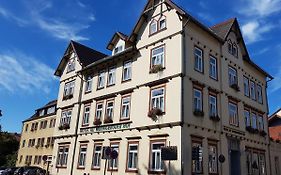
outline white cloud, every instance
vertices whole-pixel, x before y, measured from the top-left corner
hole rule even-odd
[[[239,12],[247,16],[254,16],[265,17],[273,14],[278,13],[281,11],[281,0],[243,0],[242,2],[243,4],[242,9],[238,10],[241,11]]]
[[[271,24],[266,24],[262,25],[260,22],[256,21],[250,21],[243,25],[242,25],[241,29],[246,41],[248,44],[251,43],[262,40],[263,39],[263,35],[268,32],[275,27]]]
[[[31,93],[40,90],[46,94],[50,92],[50,86],[52,82],[56,79],[53,74],[54,70],[47,65],[43,63],[37,61],[33,58],[20,53],[8,54],[0,54],[0,90],[6,90],[12,93]]]
[[[1,16],[9,20],[9,19],[15,21],[19,26],[23,26],[29,23],[27,21],[16,16],[5,9],[1,7],[0,8],[0,16]]]

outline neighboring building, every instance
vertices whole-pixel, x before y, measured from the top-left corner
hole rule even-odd
[[[268,110],[267,105],[267,79],[272,77],[250,60],[237,20],[232,19],[209,28],[205,26],[169,0],[148,0],[146,5],[132,32],[129,36],[118,32],[114,34],[107,47],[113,53],[108,56],[75,42],[71,41],[55,73],[60,79],[60,86],[58,96],[56,126],[54,133],[56,138],[53,153],[53,174],[64,175],[89,174],[102,174],[106,171],[113,174],[213,174],[231,175],[250,174],[270,174],[269,142],[267,119]],[[178,155],[176,160],[169,162],[161,161],[161,150],[162,146],[177,146]],[[117,159],[106,161],[100,157],[104,146],[109,146],[120,154]]]
[[[270,137],[271,139],[270,146],[271,164],[272,171],[272,175],[280,175],[281,173],[281,109],[278,110],[268,118],[269,132]]]
[[[54,137],[53,137],[56,120],[56,107],[57,101],[55,100],[48,103],[44,106],[36,110],[34,115],[28,119],[23,122],[22,133],[18,152],[18,156],[16,166],[28,166],[26,165],[35,166],[41,167],[47,170],[47,163],[43,160],[43,156],[47,156],[49,162],[52,160],[52,155],[54,143]]]

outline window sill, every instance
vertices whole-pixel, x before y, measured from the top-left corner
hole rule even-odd
[[[138,173],[138,170],[136,169],[126,169],[125,172],[128,173]]]
[[[100,168],[95,167],[97,168],[92,167],[91,170],[99,171],[101,168],[99,167]]]
[[[98,87],[97,90],[100,90],[106,88],[104,86],[102,87]]]
[[[113,84],[109,84],[105,87],[111,87],[115,85],[115,83]]]
[[[152,170],[148,170],[148,174],[152,174],[165,175],[166,173],[166,171],[165,170],[159,171]]]
[[[129,78],[131,79],[123,80],[120,82],[123,83],[129,82],[133,79]]]
[[[161,32],[166,30],[167,28],[166,26],[165,28],[157,30],[157,31],[153,33],[149,33],[149,37],[151,37]]]
[[[85,94],[88,94],[92,92],[91,90],[89,91],[85,91],[84,95]]]
[[[201,71],[195,68],[194,69],[195,71],[199,73],[204,74],[204,71],[202,69]]]
[[[77,169],[82,170],[86,169],[85,168],[85,166],[81,167],[78,166]]]

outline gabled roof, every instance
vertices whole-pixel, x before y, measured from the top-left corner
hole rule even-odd
[[[228,20],[221,23],[217,24],[210,28],[215,32],[215,33],[223,39],[225,40],[227,37],[227,36],[229,33],[236,19],[237,18],[232,18]]]
[[[128,36],[120,32],[116,32],[111,39],[107,46],[107,49],[112,50],[113,50],[114,45],[115,45],[119,38],[125,41],[125,42],[128,41]]]
[[[46,109],[50,107],[55,106],[56,108],[57,104],[57,100],[53,100],[47,103],[47,104],[40,108],[36,109],[34,114],[32,116],[22,122],[30,121],[35,119],[42,118],[50,115],[47,115],[39,116],[39,111],[43,109]]]
[[[276,120],[277,119],[281,119],[281,115],[280,117],[278,114],[281,110],[281,108],[279,109],[268,117],[268,120],[269,124]]]
[[[71,40],[67,48],[63,57],[62,57],[61,61],[56,70],[55,73],[56,76],[61,76],[64,69],[67,63],[69,54],[72,53],[69,51],[73,51],[77,56],[82,66],[83,67],[84,67],[98,60],[107,56],[107,55],[95,50],[77,42]]]

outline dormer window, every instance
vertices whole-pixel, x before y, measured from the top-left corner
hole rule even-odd
[[[157,32],[158,28],[157,30],[158,27],[157,26],[157,21],[156,20],[152,20],[152,22],[150,24],[150,35],[151,35]]]
[[[228,40],[228,51],[231,55],[232,53],[232,44],[231,40]]]
[[[236,44],[234,42],[233,44],[231,40],[228,40],[227,44],[228,48],[228,52],[232,55],[236,57],[238,57],[238,49]]]
[[[75,70],[75,60],[76,59],[72,58],[68,61],[67,69],[67,73]]]
[[[113,53],[114,55],[123,51],[124,49],[123,45],[119,46],[116,46],[114,49]]]
[[[232,54],[236,57],[238,57],[238,52],[236,44],[234,43],[232,47]]]
[[[39,111],[39,116],[43,116],[45,114],[45,110],[44,109]]]
[[[159,19],[159,30],[162,30],[166,28],[166,18],[167,17],[163,16]]]

